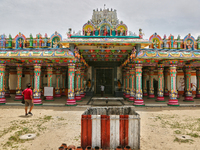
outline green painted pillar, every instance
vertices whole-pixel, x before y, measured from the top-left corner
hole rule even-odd
[[[61,97],[60,90],[60,73],[61,67],[57,67],[55,68],[56,70],[56,82],[55,95],[56,98],[60,98]]]
[[[155,98],[154,91],[154,76],[153,78],[154,74],[155,67],[149,67],[149,93],[148,98],[150,98],[154,99]]]
[[[41,64],[34,64],[34,84],[33,97],[33,101],[35,105],[42,105],[41,93],[40,88],[40,83],[41,69]]]
[[[6,67],[5,74],[5,97],[10,97],[9,83],[9,70],[10,72],[9,67]]]
[[[157,68],[158,70],[158,91],[157,95],[158,93],[157,100],[155,101],[160,102],[164,102],[164,78],[163,74],[164,66],[163,64],[158,64]]]
[[[69,61],[68,64],[68,97],[66,105],[69,106],[74,106],[78,105],[76,103],[74,89],[74,84],[75,68],[75,61],[71,60],[73,61]]]
[[[76,73],[75,78],[75,98],[77,102],[80,101],[81,101],[81,94],[80,96],[81,88],[81,67],[80,69],[81,64],[79,63],[77,64],[76,65],[76,70],[75,75]]]
[[[129,82],[130,94],[129,101],[134,102],[135,98],[135,64],[128,64],[130,69],[129,72]]]
[[[5,82],[4,84],[5,80],[5,72],[6,64],[4,63],[6,63],[3,59],[0,64],[0,105],[2,105],[6,103],[5,92],[5,84],[4,86]]]
[[[15,66],[17,66],[16,70],[17,68],[17,86],[16,91],[15,100],[20,101],[23,99],[21,85],[22,71],[23,69],[22,64],[18,64]]]
[[[192,68],[191,70],[191,65],[185,65],[185,70],[186,82],[185,91],[186,89],[185,97],[184,101],[193,102],[192,92],[191,85],[191,74]]]
[[[176,82],[176,77],[177,73],[176,68],[177,64],[177,60],[171,60],[169,61],[170,67],[169,66],[170,78],[170,89],[169,100],[168,105],[171,106],[179,106],[178,100],[177,97]]]
[[[85,67],[81,67],[81,79],[80,84],[81,82],[81,87],[80,94],[83,99],[85,95],[84,92],[84,73]]]
[[[196,79],[197,86],[196,91],[196,97],[194,98],[199,99],[200,99],[200,67],[197,67],[196,70],[196,75],[197,79],[196,77],[197,81]]]
[[[47,64],[47,87],[52,87],[52,83],[53,71],[53,64]],[[53,101],[53,96],[46,96],[46,100],[49,101]]]
[[[134,106],[143,106],[145,105],[143,99],[142,84],[142,63],[144,63],[140,60],[134,60],[135,64],[136,74],[136,94],[134,104]]]
[[[143,96],[146,97],[148,96],[147,87],[147,81],[148,73],[148,69],[143,69]]]

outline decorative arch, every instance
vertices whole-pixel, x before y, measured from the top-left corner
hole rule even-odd
[[[16,41],[16,45],[15,43],[16,47],[15,45],[16,49],[19,48],[24,48],[25,46],[24,40],[25,41],[26,41],[26,37],[22,34],[21,33],[20,31],[19,34],[16,35],[14,39]]]
[[[50,40],[51,40],[51,44],[52,46],[50,47],[55,48],[59,48],[60,44],[58,43],[62,40],[62,36],[58,33],[57,32],[56,30],[55,33],[51,35]]]
[[[112,31],[113,26],[112,25],[109,21],[103,20],[99,25],[100,32],[98,33],[102,36],[110,36]]]
[[[185,50],[186,49],[194,50],[194,46],[196,43],[195,39],[193,36],[192,37],[190,33],[186,36],[185,37],[183,40]]]
[[[158,33],[154,33],[154,34],[150,36],[149,41],[153,42],[152,43],[150,46],[150,48],[157,49],[157,48],[161,48],[161,43],[163,42],[161,37],[158,35],[156,34]]]

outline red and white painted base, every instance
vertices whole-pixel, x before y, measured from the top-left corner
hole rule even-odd
[[[37,105],[42,105],[42,99],[38,98],[40,99],[33,99],[33,103]]]
[[[60,95],[65,96],[66,96],[66,94],[64,92]]]
[[[23,96],[21,95],[15,95],[15,100],[18,101],[22,100],[23,98]]]
[[[185,97],[184,101],[191,102],[189,101],[193,102],[193,97],[191,96],[185,96]]]
[[[76,106],[77,104],[75,99],[67,99],[67,103],[64,105],[69,106]]]
[[[81,101],[81,96],[75,96],[76,101]]]
[[[61,98],[61,94],[55,94],[55,98]]]
[[[200,99],[200,94],[196,94],[195,100],[196,99]]]
[[[46,96],[46,100],[49,101],[53,101],[53,96]]]
[[[128,99],[129,99],[130,95],[131,94],[125,94],[125,98]]]
[[[178,100],[180,97],[178,93],[177,96]]]
[[[0,105],[3,104],[7,103],[6,102],[6,98],[0,98]]]
[[[154,94],[149,94],[148,97],[149,98],[151,99],[152,97],[152,99],[156,97],[155,96]]]
[[[100,147],[103,149],[116,149],[119,145],[123,147],[127,146],[128,145],[133,149],[137,149],[139,148],[138,143],[140,137],[139,136],[138,132],[139,124],[139,120],[135,120],[135,115],[86,115],[82,115],[81,124],[81,145],[84,150],[89,144],[93,148],[96,146]]]
[[[143,96],[146,97],[148,96],[148,93],[143,93]]]
[[[136,99],[134,100],[134,104],[132,105],[137,106],[145,106],[144,101],[143,99],[138,99],[140,100]]]
[[[176,99],[169,99],[168,105],[171,106],[179,106],[178,100]]]
[[[155,101],[160,102],[165,102],[164,99],[164,97],[157,97],[157,100]]]
[[[169,93],[164,93],[164,96],[168,97],[169,95]]]
[[[11,97],[10,94],[11,93],[5,93],[5,97]]]
[[[83,93],[84,94],[80,94],[81,98],[85,97],[85,94]]]
[[[135,98],[133,97],[129,97],[129,101],[130,101],[134,102]]]

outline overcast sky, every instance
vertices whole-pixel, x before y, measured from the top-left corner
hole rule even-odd
[[[117,10],[118,18],[121,22],[121,20],[127,25],[129,30],[138,34],[139,32],[139,28],[142,28],[145,34],[144,38],[147,39],[154,33],[157,32],[162,38],[166,33],[167,37],[172,33],[176,39],[179,33],[182,39],[189,33],[196,38],[200,33],[200,0],[0,0],[0,34],[6,33],[7,37],[10,33],[13,37],[20,32],[24,34],[28,38],[31,32],[35,38],[37,33],[41,33],[43,37],[46,32],[49,38],[55,31],[61,34],[63,38],[67,38],[66,32],[71,28],[76,31],[82,30],[82,26],[89,20],[92,18],[93,9],[99,9],[104,7],[104,4],[106,4],[106,8],[112,8]]]

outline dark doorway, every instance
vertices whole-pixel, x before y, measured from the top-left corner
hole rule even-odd
[[[100,86],[103,84],[105,87],[104,94],[113,94],[113,69],[96,69],[96,94],[100,94],[101,93]]]

